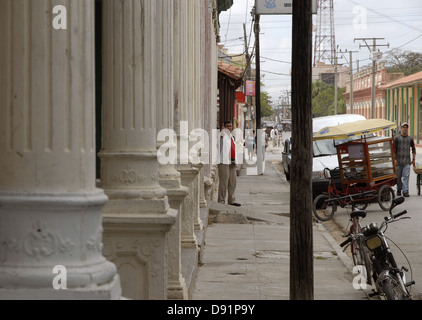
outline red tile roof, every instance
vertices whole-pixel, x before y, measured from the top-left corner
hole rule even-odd
[[[413,84],[422,82],[422,71],[399,79],[391,82],[384,85],[380,86],[380,89],[387,89],[399,87],[407,85],[411,85]]]
[[[222,61],[218,61],[218,71],[222,73],[235,80],[241,80],[243,76],[243,69],[223,62]]]

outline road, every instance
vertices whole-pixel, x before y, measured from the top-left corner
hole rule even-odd
[[[407,276],[409,282],[412,278],[416,282],[411,291],[415,299],[422,299],[422,199],[422,195],[417,196],[416,179],[416,175],[411,168],[411,173],[409,185],[410,197],[405,198],[405,202],[400,205],[393,210],[393,214],[407,209],[406,219],[402,219],[390,224],[385,234],[390,239],[397,245],[391,244],[391,248],[396,259],[399,267],[404,266],[410,269]],[[339,244],[346,239],[340,236],[348,229],[349,216],[347,210],[339,208],[332,220],[323,224],[338,242]],[[363,226],[373,222],[380,224],[389,213],[382,210],[377,203],[373,203],[366,209],[367,213],[367,217],[361,221]],[[422,148],[417,148],[416,162],[422,163]],[[283,139],[290,138],[290,132],[283,133]]]
[[[415,299],[422,299],[422,212],[421,208],[422,202],[422,195],[418,196],[416,188],[416,175],[412,169],[409,186],[410,192],[410,197],[405,198],[405,202],[400,205],[393,210],[393,214],[407,209],[406,219],[402,219],[390,224],[385,234],[390,239],[398,246],[391,243],[391,248],[399,267],[405,266],[409,269],[408,276],[410,282],[410,269],[413,273],[413,279],[416,283],[412,288],[412,294]],[[325,224],[333,234],[337,232],[336,240],[339,241],[345,240],[338,237],[338,231],[346,232],[349,217],[346,209],[339,209],[333,218],[333,222]],[[367,213],[367,217],[363,219],[361,223],[363,226],[375,221],[379,226],[384,217],[389,215],[389,213],[381,209],[377,203],[373,203],[366,209]],[[416,161],[422,164],[422,149],[418,148]],[[404,252],[411,266],[411,270],[409,264],[403,254]],[[400,251],[397,246],[402,250]]]

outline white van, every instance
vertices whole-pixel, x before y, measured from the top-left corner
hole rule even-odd
[[[327,139],[325,140],[321,140],[313,141],[313,161],[312,184],[312,190],[314,199],[318,195],[328,190],[328,180],[323,175],[324,168],[328,168],[333,169],[339,166],[337,155],[337,151],[335,146],[345,141],[346,140],[333,140]],[[338,125],[344,123],[367,119],[364,116],[355,114],[342,114],[340,115],[336,115],[313,118],[313,133],[317,132],[325,127]]]

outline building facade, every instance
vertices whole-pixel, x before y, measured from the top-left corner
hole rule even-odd
[[[3,177],[0,181],[0,299],[177,299],[189,299],[201,249],[207,197],[217,175],[212,160],[195,166],[179,152],[176,163],[161,163],[158,150],[167,143],[168,150],[177,151],[179,146],[193,146],[189,133],[196,129],[212,130],[217,122],[217,69],[218,6],[216,0],[142,0],[105,1],[83,0],[62,1],[0,0],[0,39],[4,46],[0,53],[0,165]],[[157,137],[164,128],[175,133],[162,140]]]
[[[372,110],[372,67],[370,67],[353,74],[353,95],[351,98],[350,79],[346,82],[346,91],[344,95],[346,99],[346,112],[349,113],[360,114],[369,119],[371,118]],[[381,86],[394,80],[403,77],[403,73],[387,73],[384,62],[377,64],[375,76],[375,101],[374,112],[375,118],[385,118],[385,95],[384,91],[380,89]]]
[[[386,119],[397,123],[398,131],[402,122],[409,122],[409,128],[408,135],[414,138],[416,143],[420,144],[422,137],[422,72],[419,72],[399,79],[382,86],[381,89],[385,92],[386,106],[386,112],[385,110]]]
[[[312,68],[312,82],[321,81],[329,85],[334,86],[336,77],[336,71],[337,73],[337,88],[344,88],[348,77],[349,68],[341,65],[337,65],[337,70],[333,65],[329,64],[325,64],[324,62],[318,61],[315,67]]]

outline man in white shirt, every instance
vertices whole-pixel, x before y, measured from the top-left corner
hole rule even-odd
[[[278,131],[276,127],[275,126],[271,129],[270,133],[270,137],[273,142],[273,147],[277,146],[278,136]]]
[[[236,145],[233,137],[231,133],[233,128],[231,120],[224,121],[224,127],[219,135],[220,145],[220,162],[218,166],[219,170],[219,182],[218,203],[225,203],[226,196],[228,192],[228,204],[235,206],[240,206],[240,204],[235,202],[235,195],[234,195],[236,187],[237,179],[236,169],[237,159]]]

